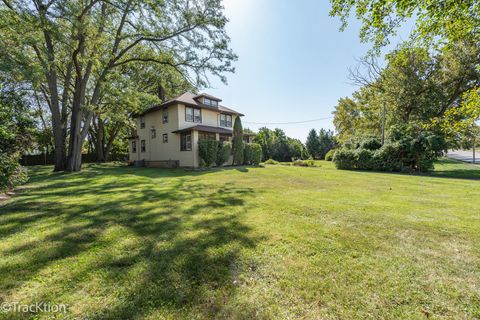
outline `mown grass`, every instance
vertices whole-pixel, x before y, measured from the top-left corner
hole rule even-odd
[[[39,302],[68,304],[66,314],[0,312],[0,318],[9,319],[37,318],[124,319],[202,319],[206,318],[235,319],[407,319],[418,318],[453,319],[480,318],[480,167],[443,159],[434,173],[426,175],[415,175],[335,170],[331,163],[321,162],[321,167],[269,166],[262,168],[241,167],[198,172],[125,167],[113,165],[86,165],[82,173],[66,175],[52,172],[50,167],[31,167],[31,180],[18,195],[0,207],[0,302],[27,304]]]

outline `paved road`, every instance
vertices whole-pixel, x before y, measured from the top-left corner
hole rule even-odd
[[[457,150],[451,150],[447,153],[447,157],[448,157],[466,162],[472,163],[473,161],[473,152],[471,151]],[[478,164],[480,164],[480,152],[478,151],[477,151],[475,156],[477,165]]]

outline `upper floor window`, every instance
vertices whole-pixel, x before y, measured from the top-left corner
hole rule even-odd
[[[132,141],[132,153],[136,153],[137,152],[136,145],[136,141]]]
[[[230,115],[224,114],[220,114],[220,126],[225,127],[232,127],[232,116]]]
[[[163,134],[163,143],[168,143],[168,134]]]
[[[166,110],[163,110],[162,121],[164,123],[168,123],[168,109],[164,109]]]
[[[190,122],[194,122],[201,123],[202,121],[201,109],[197,108],[187,107],[185,109],[185,121]]]
[[[144,117],[140,117],[140,127],[141,129],[145,128],[145,119]]]
[[[218,101],[214,100],[204,97],[204,104],[210,106],[217,107],[218,105]]]
[[[152,128],[151,131],[151,138],[154,139],[156,138],[156,129]]]
[[[141,151],[142,153],[146,151],[146,144],[145,140],[141,140]]]

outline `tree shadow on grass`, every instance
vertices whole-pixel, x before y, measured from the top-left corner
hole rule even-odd
[[[243,188],[230,184],[210,184],[191,180],[183,174],[175,175],[169,171],[153,172],[153,178],[165,177],[165,181],[155,182],[128,178],[121,174],[115,179],[102,182],[101,178],[111,176],[128,168],[95,168],[76,175],[41,173],[33,178],[40,185],[20,194],[11,202],[0,208],[0,237],[9,243],[1,249],[0,280],[0,300],[5,301],[11,297],[23,297],[23,304],[54,300],[60,303],[59,297],[66,299],[73,309],[91,318],[105,319],[136,318],[151,315],[189,315],[194,309],[199,317],[213,317],[223,313],[222,308],[235,293],[234,279],[242,264],[242,252],[253,248],[259,239],[251,234],[250,228],[242,222],[241,216],[249,207],[249,201],[255,194],[253,188]],[[74,299],[81,291],[87,302],[77,304]],[[87,289],[100,282],[105,284],[99,292]],[[58,271],[63,277],[45,276]],[[33,285],[37,278],[40,282]]]

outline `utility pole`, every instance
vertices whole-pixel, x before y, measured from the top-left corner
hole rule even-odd
[[[475,145],[476,139],[474,136],[473,141],[473,162],[475,165],[476,161],[476,147]]]
[[[385,133],[386,115],[386,107],[385,98],[383,101],[382,124],[382,129],[381,144],[384,145],[385,139]]]

